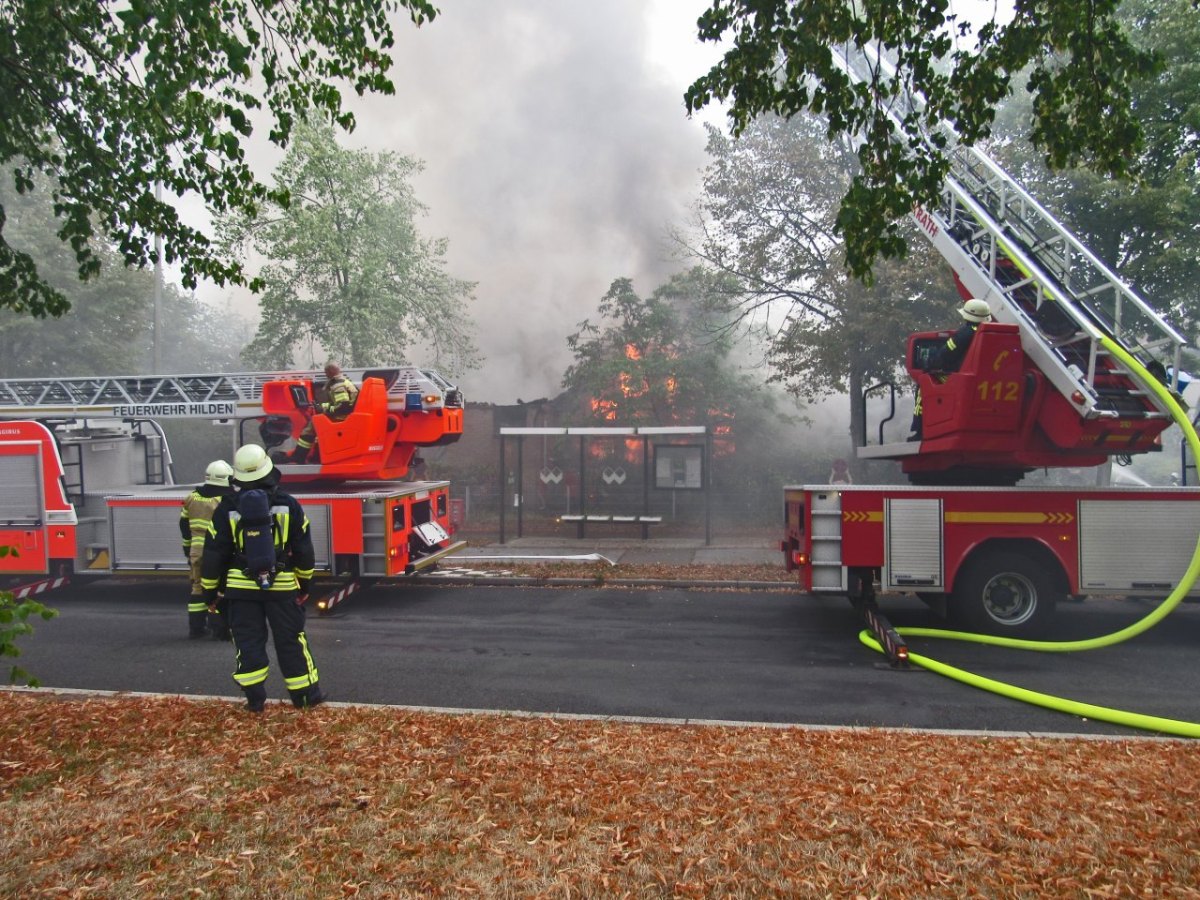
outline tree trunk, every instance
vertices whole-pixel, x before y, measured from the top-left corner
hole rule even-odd
[[[848,456],[851,474],[855,481],[859,483],[863,470],[863,465],[857,458],[857,448],[865,444],[865,423],[863,419],[862,391],[864,386],[861,368],[852,361],[848,381],[850,424],[849,434],[851,446]]]

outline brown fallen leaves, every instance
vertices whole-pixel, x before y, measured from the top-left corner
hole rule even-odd
[[[662,725],[524,717],[438,715],[380,708],[324,707],[305,713],[273,704],[258,718],[229,703],[168,698],[86,698],[6,691],[0,694],[0,880],[6,896],[203,897],[455,896],[816,897],[1200,896],[1200,745],[1180,741],[981,738],[892,732]]]

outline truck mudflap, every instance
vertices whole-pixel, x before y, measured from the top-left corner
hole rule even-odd
[[[445,557],[458,552],[468,546],[468,542],[464,540],[452,541],[449,545],[410,561],[405,568],[405,574],[410,575],[430,567]]]

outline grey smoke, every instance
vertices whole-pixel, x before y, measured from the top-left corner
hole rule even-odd
[[[674,77],[648,57],[647,3],[642,0],[613,0],[600,4],[571,0],[523,0],[513,4],[486,0],[457,0],[441,4],[443,14],[423,29],[399,28],[393,75],[398,94],[353,102],[360,126],[348,143],[375,151],[390,150],[423,159],[427,168],[415,181],[417,196],[430,210],[420,224],[425,237],[448,237],[450,274],[479,283],[473,308],[484,365],[459,379],[469,399],[508,403],[518,396],[553,396],[570,358],[565,339],[594,309],[614,277],[631,276],[639,292],[648,293],[682,266],[665,235],[670,226],[682,223],[695,199],[705,158],[703,127],[685,116],[681,94],[697,71]],[[694,22],[706,3],[670,3],[681,33],[694,40]]]

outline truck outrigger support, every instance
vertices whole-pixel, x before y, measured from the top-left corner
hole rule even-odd
[[[857,590],[852,589],[849,593],[849,598],[852,605],[859,614],[884,653],[890,666],[895,669],[909,670],[908,648],[905,641],[880,611],[876,602],[872,576],[854,573],[858,581]]]

